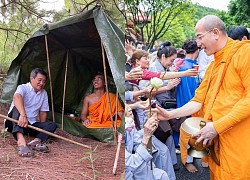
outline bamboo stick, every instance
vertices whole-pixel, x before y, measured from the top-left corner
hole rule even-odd
[[[35,127],[31,125],[28,125],[27,127],[35,130],[49,135],[63,140],[70,142],[77,145],[81,146],[85,148],[91,149],[91,147],[78,142],[72,140],[58,135],[47,131],[40,128]],[[16,120],[7,116],[5,116],[1,114],[0,113],[0,117],[1,117],[10,121],[15,122],[13,123],[18,123],[18,120]]]
[[[118,112],[118,89],[116,89],[116,107],[115,112],[116,112],[115,116],[115,120],[114,125],[115,123],[114,129],[115,127],[115,132],[117,132],[117,126]]]
[[[114,124],[112,112],[110,99],[109,95],[108,86],[107,78],[106,67],[105,56],[103,44],[101,41],[102,55],[103,61],[104,75],[106,88],[106,92],[108,101],[108,106],[109,110],[112,123],[114,138],[114,144],[116,145],[117,143],[116,132],[114,128]]]
[[[62,131],[64,128],[64,110],[65,106],[64,108],[65,104],[65,97],[66,89],[67,77],[68,63],[68,58],[69,50],[67,50],[67,54],[66,63],[65,72],[64,83],[63,98],[62,113],[62,121],[61,119],[62,123]]]
[[[122,134],[119,134],[118,137],[118,142],[116,155],[113,168],[113,174],[116,175],[117,166],[119,157],[120,150],[122,141]]]
[[[54,109],[53,97],[52,82],[50,67],[50,62],[49,57],[48,46],[47,35],[45,35],[45,39],[46,53],[47,57],[48,71],[50,83],[50,89],[51,97],[52,111],[52,116],[53,122],[55,122]]]

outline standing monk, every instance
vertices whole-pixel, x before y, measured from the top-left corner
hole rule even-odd
[[[105,85],[104,76],[101,74],[97,74],[93,80],[93,84],[95,91],[95,92],[85,97],[83,103],[81,115],[82,124],[87,127],[90,128],[105,128],[112,127],[112,123],[110,115],[109,107],[108,103],[109,103],[105,89]],[[112,116],[115,117],[116,111],[116,97],[113,93],[109,93],[110,103],[112,111]],[[118,127],[120,126],[122,115],[123,117],[123,108],[118,99],[117,115],[118,119],[117,123]]]
[[[250,179],[250,145],[249,141],[250,133],[250,113],[249,109],[250,105],[250,41],[235,41],[228,37],[223,21],[216,16],[209,15],[202,18],[197,24],[195,28],[198,46],[205,50],[207,56],[214,54],[214,59],[208,68],[203,81],[197,90],[193,99],[183,106],[175,110],[168,112],[157,107],[158,115],[158,119],[171,119],[186,116],[200,111],[202,117],[208,111],[209,112],[208,120],[205,127],[192,136],[198,137],[196,143],[203,141],[203,145],[206,145],[212,141],[218,142],[219,148],[216,152],[220,166],[213,159],[209,157],[210,175],[211,179],[225,180],[234,179]],[[208,107],[218,74],[220,67],[225,63],[225,67],[213,105],[210,111]]]

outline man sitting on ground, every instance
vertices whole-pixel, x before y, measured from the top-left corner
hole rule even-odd
[[[104,76],[101,74],[97,74],[93,80],[93,84],[95,91],[95,92],[85,97],[83,103],[82,109],[81,118],[83,125],[89,128],[103,128],[112,127],[112,123],[110,113],[109,107],[108,103],[109,103],[107,96],[107,94],[105,91],[105,85]],[[112,116],[114,121],[116,112],[117,109],[117,125],[119,128],[121,121],[121,119],[123,115],[123,108],[118,99],[118,107],[116,107],[116,97],[113,93],[109,93],[110,103],[112,111]]]
[[[44,152],[48,152],[48,147],[43,143],[50,137],[48,135],[26,127],[29,125],[31,125],[53,133],[56,129],[56,124],[53,122],[46,122],[47,115],[47,111],[49,111],[48,97],[47,93],[44,89],[45,84],[47,77],[47,73],[39,68],[37,68],[31,71],[30,78],[30,82],[18,86],[16,91],[14,94],[12,103],[9,111],[8,116],[14,119],[18,120],[18,123],[13,123],[7,120],[5,122],[5,127],[8,127],[8,131],[12,131],[13,135],[17,141],[18,149],[17,147],[18,153],[21,157],[30,157],[34,155],[33,150]],[[28,134],[28,133],[36,138],[27,144],[23,134]]]

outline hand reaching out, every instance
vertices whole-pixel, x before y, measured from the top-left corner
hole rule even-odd
[[[141,78],[143,73],[141,69],[133,68],[130,72],[126,72],[125,76],[125,80],[140,80],[143,78]]]
[[[185,71],[184,70],[185,76],[197,76],[198,74],[198,70],[194,69],[189,69]]]
[[[156,104],[156,108],[151,109],[152,113],[157,113],[157,119],[160,120],[169,120],[170,119],[170,115],[168,111],[167,111],[163,108],[162,108],[157,105]],[[144,111],[147,113],[149,113],[149,110]]]
[[[169,88],[170,89],[171,89],[177,86],[180,82],[181,81],[180,78],[177,78],[169,80],[167,85]]]

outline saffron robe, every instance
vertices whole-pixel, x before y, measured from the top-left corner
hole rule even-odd
[[[89,114],[87,117],[91,122],[90,126],[86,127],[89,128],[108,128],[112,127],[112,122],[111,120],[109,107],[108,102],[107,93],[103,93],[105,94],[95,103],[89,106],[88,110]],[[115,117],[116,111],[116,97],[114,94],[110,93],[109,92],[110,101],[112,112],[112,116]],[[118,111],[124,111],[123,107],[122,107],[120,102],[118,98],[118,108],[117,106]],[[120,127],[121,122],[121,118],[117,115],[117,127]],[[114,117],[113,120],[115,120]]]
[[[205,113],[216,79],[221,63],[227,59],[231,59],[222,82],[221,83],[212,108],[209,117],[218,133],[219,139],[219,151],[220,167],[210,158],[209,159],[210,175],[211,179],[222,180],[250,179],[250,173],[249,169],[250,165],[250,144],[249,140],[250,136],[250,74],[250,41],[237,41],[234,45],[234,41],[229,37],[226,46],[222,49],[214,54],[216,58],[211,63],[206,72],[204,80],[196,91],[195,96],[191,101],[204,102],[202,109]],[[212,72],[211,81],[207,94],[206,93],[206,87],[209,80],[208,75]],[[214,68],[212,69],[213,65],[214,63]]]

